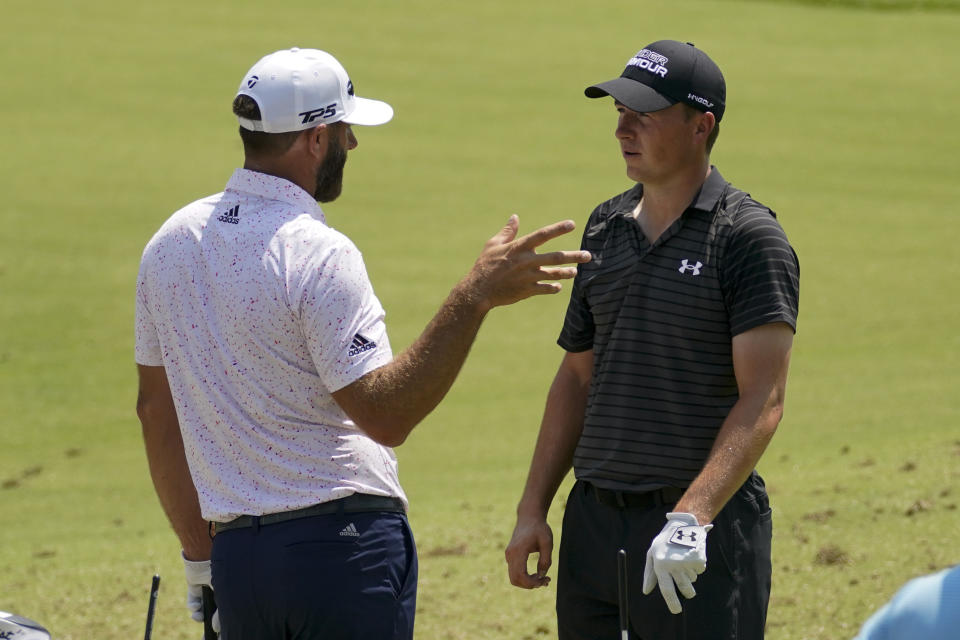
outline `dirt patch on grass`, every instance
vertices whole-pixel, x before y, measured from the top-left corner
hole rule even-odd
[[[904,514],[908,517],[911,517],[919,513],[929,511],[933,506],[931,502],[922,499],[916,501],[908,507]]]
[[[461,543],[457,545],[436,547],[426,550],[423,554],[423,556],[432,558],[435,557],[462,556],[466,555],[467,551],[467,547],[466,543]]]
[[[841,548],[835,545],[827,545],[822,547],[818,550],[814,560],[814,564],[824,566],[843,566],[849,564],[849,555]]]
[[[824,523],[836,515],[836,512],[832,509],[828,509],[824,511],[809,513],[802,516],[803,520],[819,523]]]
[[[4,480],[0,485],[0,489],[8,490],[18,488],[22,485],[23,481],[29,478],[40,475],[43,471],[43,467],[39,465],[35,465],[27,468],[22,471],[18,477],[11,477]]]

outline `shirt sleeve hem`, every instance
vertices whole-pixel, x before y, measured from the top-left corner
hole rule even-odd
[[[587,351],[593,348],[593,342],[572,342],[560,339],[556,342],[560,347],[569,352],[578,353]]]
[[[734,337],[757,327],[770,324],[781,323],[787,324],[796,335],[797,328],[796,317],[788,312],[772,312],[753,318],[750,320],[731,327],[731,337]]]
[[[330,393],[334,393],[342,389],[370,373],[390,363],[392,359],[383,361],[371,359],[363,363],[363,366],[352,369],[344,375],[332,381],[325,381],[327,388]]]

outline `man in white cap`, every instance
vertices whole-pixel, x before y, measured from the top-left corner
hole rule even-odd
[[[188,585],[188,605],[195,619],[201,619],[201,586],[215,587],[220,630],[225,640],[276,638],[412,638],[418,564],[393,451],[449,390],[489,309],[555,291],[576,269],[560,265],[590,260],[582,250],[536,254],[535,247],[574,228],[571,221],[555,223],[518,239],[515,215],[491,240],[414,344],[393,358],[384,323],[384,311],[373,292],[360,252],[348,238],[327,226],[318,202],[330,202],[340,194],[346,154],[358,145],[350,125],[383,125],[394,113],[387,103],[357,97],[345,69],[328,53],[310,49],[292,49],[265,56],[244,76],[234,103],[245,153],[244,168],[236,170],[223,192],[192,203],[174,214],[148,243],[141,262],[136,299],[136,357],[139,375],[138,415],[141,419],[151,474],[162,505],[182,545]]]

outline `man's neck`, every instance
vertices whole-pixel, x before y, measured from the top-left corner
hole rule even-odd
[[[266,174],[287,180],[297,185],[312,195],[316,187],[316,177],[305,171],[299,164],[279,161],[275,159],[265,160],[250,156],[246,156],[243,168],[248,170]]]
[[[650,243],[654,243],[686,210],[710,173],[711,169],[708,159],[703,166],[699,166],[687,173],[679,175],[665,183],[643,184],[643,195],[633,213]]]

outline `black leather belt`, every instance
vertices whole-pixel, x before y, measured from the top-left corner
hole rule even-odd
[[[603,489],[595,486],[588,482],[584,482],[587,488],[587,492],[593,494],[598,502],[605,505],[620,508],[651,508],[674,504],[678,502],[686,490],[673,487],[668,487],[645,492],[631,492]]]
[[[244,515],[230,521],[213,523],[214,531],[218,533],[233,529],[244,528],[274,524],[291,520],[319,515],[338,513],[385,512],[405,513],[404,503],[400,498],[356,493],[343,498],[295,510],[268,514],[260,516]]]

